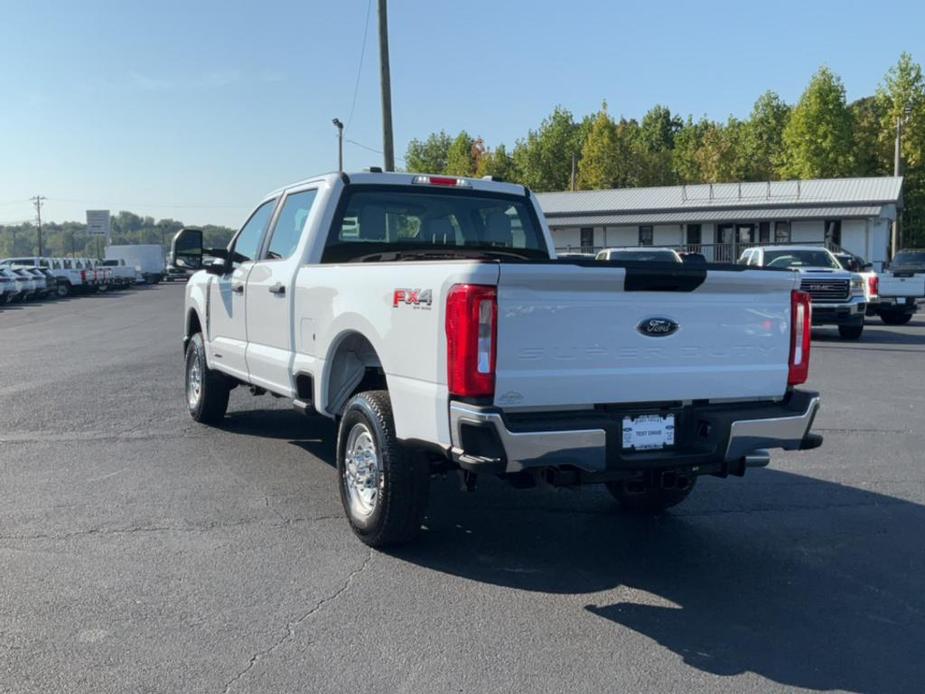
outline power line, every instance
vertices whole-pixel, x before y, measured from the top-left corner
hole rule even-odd
[[[365,150],[378,154],[384,154],[383,151],[348,138],[345,138],[345,142],[349,143],[355,146],[357,146]],[[401,157],[396,157],[397,160],[404,162],[405,160]]]
[[[369,21],[371,10],[372,0],[368,0],[367,9],[360,55],[350,111],[348,116],[346,129],[349,130],[355,110],[366,47],[368,34]]]

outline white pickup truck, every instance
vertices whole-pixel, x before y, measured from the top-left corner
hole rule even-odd
[[[123,288],[134,286],[136,278],[136,271],[134,266],[128,265],[123,258],[110,258],[100,262],[100,267],[104,268],[111,273],[111,283],[113,287]]]
[[[231,388],[242,384],[289,399],[298,409],[334,418],[340,423],[336,451],[341,499],[351,526],[372,547],[405,541],[417,533],[425,510],[430,476],[457,469],[469,489],[480,474],[496,474],[518,486],[603,483],[627,510],[658,511],[684,500],[700,475],[742,475],[748,467],[768,465],[770,448],[810,449],[823,441],[809,431],[821,400],[817,393],[794,388],[808,379],[811,307],[797,273],[731,265],[558,259],[536,198],[521,186],[487,180],[373,172],[323,175],[273,192],[262,201],[225,250],[203,249],[200,230],[179,231],[171,246],[177,266],[204,269],[193,274],[185,291],[184,342],[187,406],[194,420],[213,423],[224,417]]]

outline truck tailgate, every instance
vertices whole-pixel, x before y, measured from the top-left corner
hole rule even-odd
[[[791,291],[799,286],[798,275],[791,272],[751,270],[715,270],[704,267],[637,263],[627,267],[548,263],[540,264],[501,264],[498,292],[498,336],[495,404],[502,407],[567,407],[617,403],[659,402],[735,398],[779,398],[786,392],[790,338]]]
[[[885,273],[880,276],[879,283],[879,296],[884,297],[925,297],[925,274],[916,275],[898,276],[889,273]]]

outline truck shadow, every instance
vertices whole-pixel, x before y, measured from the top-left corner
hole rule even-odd
[[[321,416],[307,416],[290,409],[261,409],[229,412],[222,421],[218,428],[235,434],[287,440],[292,444],[301,448],[332,467],[336,467],[335,449],[337,432],[335,423],[331,419]]]
[[[864,692],[920,692],[925,675],[925,507],[900,498],[768,468],[752,472],[744,480],[704,478],[686,504],[661,517],[643,518],[620,513],[606,492],[592,487],[578,492],[516,491],[493,479],[481,480],[477,494],[461,494],[454,474],[434,481],[425,529],[418,543],[391,551],[393,557],[430,570],[473,581],[539,594],[587,596],[582,613],[613,625],[615,648],[622,630],[632,630],[682,658],[688,666],[720,677],[752,672],[787,687]],[[277,409],[230,412],[222,427],[239,434],[285,439],[333,466],[336,431],[332,421]]]
[[[475,581],[539,593],[590,594],[620,588],[617,600],[588,599],[586,613],[647,637],[682,657],[687,665],[721,677],[752,672],[788,687],[858,691],[920,691],[925,678],[925,507],[888,496],[784,472],[762,470],[750,482],[706,480],[684,507],[660,518],[635,518],[613,511],[609,496],[588,490],[568,497],[583,499],[579,504],[559,502],[560,495],[493,489],[466,496],[437,487],[422,542],[393,553],[398,558],[434,570]],[[719,485],[739,484],[744,493],[733,495]]]

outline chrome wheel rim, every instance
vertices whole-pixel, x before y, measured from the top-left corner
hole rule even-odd
[[[358,517],[366,517],[373,513],[377,505],[383,480],[381,463],[371,431],[366,424],[357,422],[350,430],[345,447],[344,481],[347,492],[351,513]]]
[[[202,385],[202,376],[199,359],[193,354],[187,370],[187,393],[188,403],[191,408],[195,408],[199,401],[201,395]]]

